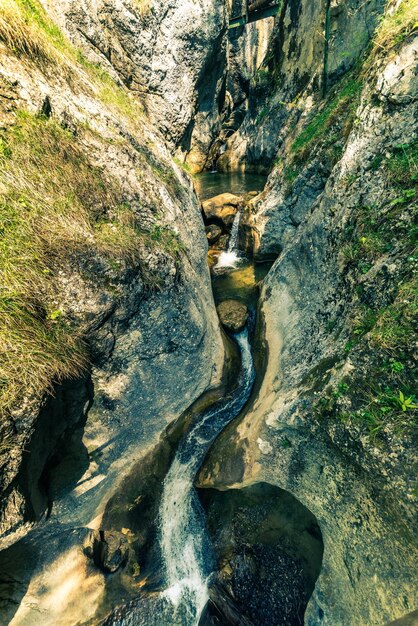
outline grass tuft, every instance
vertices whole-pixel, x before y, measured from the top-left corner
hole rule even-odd
[[[56,63],[58,60],[57,49],[53,44],[50,39],[56,39],[53,35],[53,29],[45,22],[39,19],[39,14],[32,2],[28,2],[11,0],[2,0],[0,7],[0,40],[10,50],[19,57],[24,56],[33,61],[43,65],[51,63]],[[28,14],[28,10],[33,14],[33,20]],[[47,31],[50,35],[48,38]]]
[[[143,109],[139,102],[123,87],[117,84],[113,78],[99,65],[88,62],[80,50],[74,47],[50,18],[37,0],[0,0],[0,41],[14,54],[19,57],[23,57],[37,65],[41,70],[46,71],[52,67],[58,67],[70,84],[74,81],[74,69],[85,70],[87,76],[96,89],[96,96],[119,116],[134,125],[143,114]]]
[[[371,53],[366,62],[365,67],[366,70],[370,68],[379,55],[386,59],[409,37],[418,32],[418,0],[401,0],[401,2],[389,2],[387,9],[375,34],[373,41]]]
[[[55,286],[56,272],[71,263],[71,259],[99,257],[112,268],[114,262],[137,266],[150,286],[158,287],[155,271],[141,265],[144,250],[157,249],[177,259],[183,250],[179,237],[168,228],[158,227],[148,233],[141,230],[132,209],[123,202],[123,194],[115,180],[107,178],[102,170],[91,163],[73,135],[53,120],[19,111],[15,126],[0,134],[0,414],[16,405],[23,397],[50,390],[54,382],[79,375],[88,364],[87,346],[65,311],[58,309],[61,297]]]

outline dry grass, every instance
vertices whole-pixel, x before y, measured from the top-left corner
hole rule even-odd
[[[24,396],[48,390],[54,381],[78,375],[87,364],[87,355],[85,346],[63,311],[55,311],[57,294],[54,285],[55,270],[64,266],[74,253],[99,254],[128,263],[136,261],[143,237],[136,228],[132,214],[127,207],[120,208],[118,204],[121,196],[117,184],[106,179],[100,170],[91,165],[71,134],[52,121],[20,113],[16,126],[0,139],[0,412],[14,405]]]
[[[145,286],[151,289],[160,287],[158,269],[147,267],[142,261],[150,250],[159,250],[177,261],[184,248],[177,235],[168,228],[157,225],[147,233],[141,229],[132,209],[124,203],[123,193],[118,184],[90,162],[87,152],[79,140],[53,120],[19,111],[15,126],[0,134],[0,414],[17,405],[22,398],[51,390],[55,382],[79,375],[88,364],[87,349],[79,330],[73,325],[67,311],[58,309],[63,298],[55,286],[56,272],[67,266],[75,258],[100,258],[111,267],[126,265],[134,266],[140,270]]]
[[[151,1],[149,0],[133,0],[133,4],[137,9],[142,18],[149,14],[151,7]]]
[[[408,37],[418,32],[418,0],[389,0],[386,11],[377,30],[373,39],[371,52],[365,63],[365,70],[369,71],[372,67],[379,56],[387,60]]]
[[[57,47],[52,40],[52,28],[50,28],[49,37],[45,29],[45,24],[40,23],[39,19],[36,19],[36,12],[33,13],[33,20],[28,14],[28,10],[32,10],[29,3],[21,3],[14,0],[0,0],[0,40],[10,50],[18,56],[24,56],[35,62],[44,65],[48,63],[56,63],[60,60]]]
[[[143,109],[140,103],[123,86],[116,84],[115,80],[100,66],[87,61],[83,54],[70,43],[44,10],[37,0],[0,0],[0,40],[12,53],[33,63],[43,71],[51,72],[51,67],[59,68],[61,75],[66,78],[71,86],[78,77],[79,86],[89,92],[94,84],[97,98],[123,119],[129,122],[137,129],[138,121],[143,114]],[[88,80],[82,80],[84,71]]]
[[[118,184],[90,162],[87,151],[80,141],[54,121],[19,111],[13,128],[0,132],[0,414],[4,413],[32,394],[39,395],[51,390],[56,382],[79,375],[88,365],[88,350],[83,338],[66,310],[59,310],[63,299],[56,286],[56,273],[80,255],[85,259],[99,257],[112,268],[125,264],[135,265],[141,272],[145,285],[151,288],[159,288],[158,268],[151,269],[141,264],[145,249],[158,249],[176,259],[183,250],[179,238],[166,227],[146,233],[141,230],[130,207],[125,205],[123,194]],[[98,66],[90,64],[65,38],[36,0],[0,0],[0,42],[24,62],[34,65],[49,76],[54,69],[69,81],[70,89],[76,79],[78,89],[95,90],[95,96],[133,129],[142,128],[141,109],[133,97]],[[143,165],[153,172],[153,164],[147,161]]]

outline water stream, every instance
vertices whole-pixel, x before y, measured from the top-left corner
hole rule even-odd
[[[230,237],[226,251],[222,251],[219,257],[214,269],[228,268],[232,268],[236,267],[239,261],[240,257],[238,248],[238,244],[239,228],[241,216],[241,212],[242,211],[238,210],[234,218]]]
[[[104,575],[87,556],[83,547],[89,543],[90,530],[71,516],[66,515],[66,509],[58,502],[50,519],[38,524],[28,536],[0,554],[0,567],[5,573],[0,582],[0,622],[21,626],[30,626],[41,623],[47,626],[67,626],[84,623],[110,615],[106,624],[137,626],[196,626],[208,601],[211,575],[218,567],[206,527],[205,515],[194,487],[195,477],[212,443],[230,421],[238,415],[251,395],[255,373],[247,329],[235,336],[241,355],[241,369],[235,386],[231,393],[203,412],[196,424],[180,441],[173,461],[164,479],[158,517],[158,544],[162,559],[163,579],[151,593],[141,593],[137,580],[125,574],[123,568],[113,576]],[[229,265],[221,274],[213,276],[215,302],[233,296],[244,302],[254,311],[257,294],[255,265],[238,249],[239,212],[234,222],[229,248],[226,252],[238,260],[236,267]],[[211,175],[212,192],[228,191],[226,175]],[[122,526],[130,527],[131,505],[127,506],[124,523],[116,524],[116,529]],[[124,607],[119,612],[109,613],[117,605]],[[254,189],[253,180],[246,182],[246,188]],[[246,189],[236,186],[235,193],[243,193]]]
[[[250,395],[254,379],[254,368],[247,329],[235,337],[241,352],[242,365],[241,372],[235,392],[203,415],[201,421],[195,426],[181,443],[165,480],[160,510],[160,543],[165,569],[167,588],[165,595],[172,602],[174,609],[181,617],[181,623],[185,626],[197,625],[201,614],[209,598],[208,589],[208,579],[215,566],[205,528],[204,514],[193,486],[195,476],[212,442],[230,420],[239,413]]]

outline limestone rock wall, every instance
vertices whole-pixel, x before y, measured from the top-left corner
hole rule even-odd
[[[342,81],[324,105],[305,99],[305,116],[290,118],[283,130],[278,162],[261,197],[255,200],[248,219],[254,225],[254,246],[259,258],[279,256],[264,282],[261,298],[261,311],[266,333],[265,375],[260,389],[247,412],[226,429],[211,451],[199,479],[199,485],[221,489],[237,488],[264,481],[288,490],[313,512],[320,524],[324,542],[323,568],[305,617],[305,624],[335,626],[384,624],[412,611],[416,528],[413,466],[415,462],[416,429],[411,411],[407,419],[397,400],[401,386],[413,389],[414,367],[413,328],[404,316],[415,316],[414,296],[407,289],[416,289],[413,224],[417,212],[415,159],[418,130],[416,120],[417,84],[416,80],[417,40],[413,33],[389,53],[376,58],[372,68],[361,74],[358,84]],[[401,339],[388,341],[388,333],[399,332]],[[393,374],[393,367],[405,373],[401,379]],[[326,107],[335,104],[334,115]],[[401,167],[399,154],[406,155]],[[305,36],[308,49],[313,43]]]
[[[38,65],[0,46],[1,112],[2,129],[13,126],[21,111],[37,116],[47,99],[50,119],[65,128],[77,148],[118,192],[122,206],[128,205],[141,229],[147,231],[156,243],[140,251],[140,262],[109,261],[93,247],[82,254],[70,254],[54,271],[57,310],[87,338],[93,367],[71,393],[57,387],[55,397],[24,397],[1,423],[0,475],[1,485],[0,527],[4,545],[22,536],[53,502],[52,515],[57,522],[85,526],[100,519],[101,510],[134,457],[157,439],[162,430],[204,391],[219,381],[223,364],[223,345],[213,300],[206,260],[207,243],[198,201],[190,179],[172,160],[163,137],[125,92],[121,102],[97,74],[70,56],[61,67]],[[78,440],[80,467],[59,469],[60,461],[70,462],[62,450],[73,436]],[[184,119],[165,119],[178,140],[195,104],[190,103],[190,110]],[[170,40],[171,34],[162,28],[157,45]],[[183,98],[187,100],[193,89],[187,77]],[[155,115],[171,115],[180,101],[170,110],[154,110]],[[96,4],[89,14],[92,19],[102,14]],[[66,496],[60,501],[62,481],[66,482]],[[198,14],[209,10],[208,3],[201,3]],[[85,421],[93,393],[94,405]],[[107,207],[98,209],[105,218]],[[165,244],[164,233],[171,233]],[[53,481],[50,470],[57,476]]]
[[[319,98],[326,80],[327,89],[353,66],[370,39],[386,4],[384,0],[372,0],[365,3],[360,0],[331,2],[329,16],[329,32],[325,46],[326,11],[327,3],[291,0],[283,0],[281,13],[276,17],[268,56],[262,72],[256,77],[248,112],[238,132],[228,139],[226,154],[221,157],[219,165],[222,170],[234,171],[247,169],[268,172],[283,141],[283,129],[286,119],[296,111],[306,111],[313,105],[310,97]],[[325,54],[327,58],[326,79],[324,75]]]
[[[119,0],[115,2],[107,0],[60,0],[59,2],[44,0],[43,4],[74,41],[92,61],[99,63],[112,72],[141,99],[152,122],[158,127],[172,151],[178,150],[179,158],[185,159],[193,171],[199,171],[204,165],[209,146],[219,131],[219,112],[223,107],[227,11],[224,0]]]

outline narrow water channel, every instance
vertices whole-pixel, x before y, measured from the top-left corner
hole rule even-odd
[[[260,580],[267,576],[265,587],[270,587],[272,600],[265,605],[280,614],[276,599],[283,590],[282,571],[294,566],[294,561],[283,555],[279,545],[283,533],[288,537],[287,542],[295,546],[304,532],[307,537],[306,554],[314,548],[316,555],[306,564],[296,568],[305,568],[311,578],[305,594],[308,599],[319,571],[308,572],[311,562],[320,563],[322,544],[315,536],[315,520],[284,492],[270,486],[260,490],[225,495],[226,501],[221,503],[216,493],[197,491],[194,485],[197,474],[214,440],[234,418],[238,416],[250,397],[256,376],[250,338],[258,297],[257,283],[265,276],[270,266],[256,266],[251,258],[237,249],[238,237],[234,231],[233,245],[236,262],[221,272],[211,272],[215,304],[227,299],[239,300],[250,309],[250,323],[233,337],[241,357],[241,366],[230,383],[229,394],[196,415],[174,444],[164,441],[154,450],[146,464],[142,458],[126,480],[132,492],[123,500],[123,490],[108,502],[102,521],[110,532],[117,528],[117,542],[128,533],[129,558],[113,573],[100,571],[101,566],[92,560],[86,547],[91,545],[91,530],[51,520],[39,525],[22,541],[0,554],[0,569],[7,573],[0,580],[0,622],[17,626],[97,626],[193,626],[224,623],[267,624],[262,618],[263,610],[256,606],[255,621],[246,620],[254,608],[245,604],[256,582],[242,584],[232,580],[239,603],[236,608],[239,621],[212,621],[213,589],[219,590],[220,554],[231,554],[231,544],[241,549],[239,540],[224,541],[236,526],[235,511],[249,510],[249,518],[262,515],[277,531],[269,532],[268,543],[274,535],[274,547],[255,547],[253,568]],[[206,174],[196,180],[202,199],[231,190],[240,195],[263,188],[264,178],[256,176]],[[249,526],[244,548],[245,555],[258,530]],[[277,513],[282,507],[284,511],[295,510],[291,523],[287,513],[282,520]],[[151,529],[151,540],[141,540],[147,523]],[[274,574],[276,588],[268,577],[278,562],[282,566]],[[269,590],[263,588],[257,597],[266,598]],[[151,478],[151,487],[143,488],[148,474]],[[258,537],[262,545],[266,538],[261,531]],[[263,562],[271,562],[266,573],[263,569]],[[148,580],[150,562],[153,581]],[[240,522],[241,533],[247,528]],[[29,566],[36,563],[37,567],[32,571]]]
[[[165,479],[160,511],[160,537],[167,587],[165,594],[172,602],[184,626],[198,625],[201,613],[209,599],[208,580],[214,568],[214,559],[206,532],[204,514],[193,485],[196,474],[212,442],[226,424],[240,412],[250,395],[255,375],[247,328],[235,337],[241,353],[241,372],[236,389],[232,395],[226,398],[204,414],[199,422],[181,442],[174,460]]]
[[[160,542],[167,587],[164,595],[172,602],[176,615],[174,621],[180,620],[184,626],[197,626],[201,615],[209,599],[208,582],[216,564],[207,533],[204,513],[193,484],[197,473],[211,444],[227,423],[237,416],[250,396],[255,377],[254,365],[248,327],[234,337],[239,347],[241,359],[241,372],[234,392],[203,414],[195,426],[180,443],[175,458],[165,479],[159,515],[160,525]],[[242,194],[264,184],[264,177],[239,174],[230,175],[215,173],[205,173],[195,178],[195,185],[201,200],[226,192]],[[225,262],[224,280],[231,271],[239,271],[238,242],[239,212],[234,221],[226,254],[234,261],[229,264]],[[248,259],[242,258],[243,265],[250,266]],[[247,285],[245,301],[250,292]],[[215,285],[217,273],[213,275]],[[229,297],[234,295],[232,288]]]

